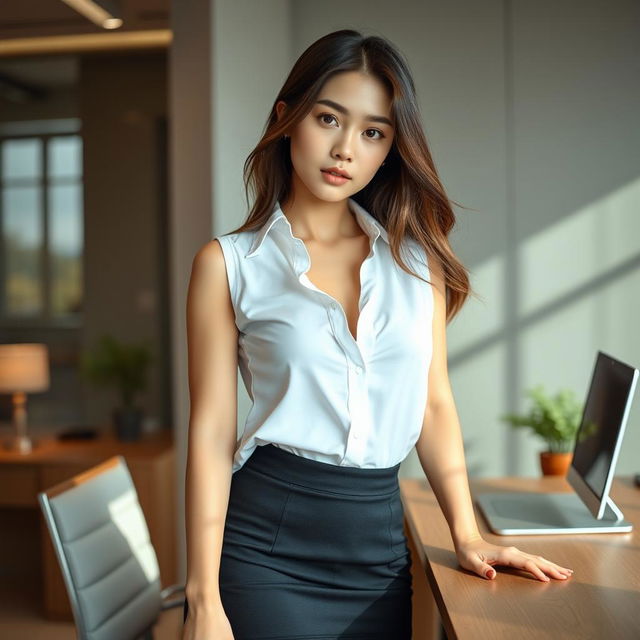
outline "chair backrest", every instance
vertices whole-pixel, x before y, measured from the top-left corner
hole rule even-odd
[[[53,542],[68,593],[79,640],[133,640],[149,630],[159,616],[161,605],[159,568],[146,523],[130,473],[123,457],[118,455],[91,469],[38,494],[38,499]]]

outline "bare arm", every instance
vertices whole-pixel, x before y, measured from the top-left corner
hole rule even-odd
[[[419,460],[448,523],[455,546],[479,536],[468,483],[460,425],[448,377],[446,337],[446,300],[442,267],[434,256],[429,256],[430,278],[434,285],[433,353],[428,382],[429,394],[421,434],[416,445]]]
[[[188,374],[191,406],[189,423],[185,505],[186,510],[187,566],[186,594],[190,610],[211,609],[221,606],[219,587],[219,571],[223,532],[228,505],[233,455],[236,443],[237,403],[237,346],[238,334],[226,276],[224,257],[218,240],[213,240],[201,248],[194,258],[187,299]]]
[[[434,287],[433,357],[429,373],[429,394],[421,434],[416,446],[419,459],[449,526],[459,562],[462,567],[488,579],[494,579],[497,574],[493,565],[506,565],[529,571],[540,580],[549,581],[545,571],[556,578],[566,579],[572,571],[537,555],[528,554],[515,547],[490,544],[482,538],[475,517],[468,481],[460,425],[448,377],[446,349],[445,292],[442,270],[436,258],[429,256],[429,264]]]

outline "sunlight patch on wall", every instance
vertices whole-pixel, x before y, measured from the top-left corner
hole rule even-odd
[[[586,206],[523,242],[520,248],[521,301],[520,314],[527,315],[546,305],[554,303],[608,271],[617,267],[640,254],[640,217],[638,213],[640,202],[640,178],[616,191]]]

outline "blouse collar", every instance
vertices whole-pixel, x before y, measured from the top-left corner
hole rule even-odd
[[[352,198],[348,198],[348,203],[350,208],[355,214],[360,225],[371,239],[372,245],[379,235],[385,242],[389,243],[388,234],[382,225],[363,207]],[[294,239],[293,233],[289,222],[281,208],[279,200],[277,201],[271,214],[263,226],[259,229],[249,250],[245,257],[252,257],[258,253],[266,236],[275,224],[285,224],[291,238]]]

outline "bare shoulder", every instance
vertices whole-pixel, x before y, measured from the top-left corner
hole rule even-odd
[[[223,271],[224,274],[225,265],[222,247],[217,239],[212,239],[201,247],[194,256],[193,261],[192,268],[201,271]]]
[[[192,280],[204,281],[207,286],[213,285],[216,289],[222,284],[226,284],[226,267],[224,255],[221,245],[217,239],[212,239],[201,247],[194,256],[192,264]]]
[[[226,265],[223,250],[217,239],[212,239],[201,247],[194,256],[192,263],[191,277],[189,285],[189,306],[206,313],[226,311],[227,320],[233,318],[233,309],[226,271]]]

